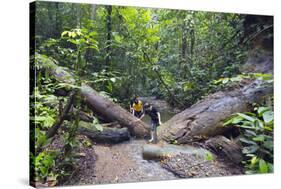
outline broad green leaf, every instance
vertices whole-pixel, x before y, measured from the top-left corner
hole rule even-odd
[[[62,37],[67,34],[68,34],[68,31],[65,31],[61,33],[61,37]]]
[[[252,137],[252,136],[256,136],[257,135],[254,131],[246,129],[245,131],[245,135]]]
[[[268,167],[266,162],[262,159],[260,159],[259,162],[259,172],[262,173],[268,173]]]
[[[80,44],[78,43],[80,42],[74,39],[69,39],[66,41],[68,41],[76,45]]]
[[[273,151],[273,141],[272,140],[270,141],[265,141],[263,144],[264,147],[269,150]]]
[[[265,140],[265,139],[264,135],[259,135],[256,137],[252,138],[254,141],[261,142]]]
[[[273,164],[269,163],[267,163],[268,168],[268,172],[271,173],[275,170],[274,169]]]
[[[260,117],[261,115],[262,117],[262,115],[265,111],[269,111],[269,107],[258,107],[257,111]]]
[[[251,153],[255,153],[259,148],[259,146],[255,145],[251,145],[253,146],[248,146],[243,148],[242,153],[246,154]]]
[[[46,135],[40,135],[37,140],[36,143],[36,145],[40,146],[45,144],[46,140]]]
[[[241,121],[244,119],[238,116],[237,116],[233,118],[232,121],[233,124],[237,124],[241,122]]]
[[[239,138],[240,141],[244,143],[249,144],[256,145],[257,147],[257,143],[251,140],[244,138]]]
[[[257,156],[255,156],[251,158],[250,162],[251,162],[250,166],[253,167],[254,167],[254,166],[258,161],[258,160]]]
[[[267,111],[262,114],[262,115],[265,123],[268,124],[272,122],[273,120],[273,112],[271,111]]]
[[[242,113],[238,113],[236,114],[247,120],[253,122],[255,121],[255,118],[252,117]]]

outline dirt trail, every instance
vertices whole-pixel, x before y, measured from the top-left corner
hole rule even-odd
[[[142,146],[148,141],[131,139],[130,141],[112,145],[99,144],[95,144],[91,147],[86,147],[80,146],[79,152],[84,155],[80,158],[76,166],[77,169],[71,177],[64,185],[102,184],[117,183],[134,182],[153,181],[168,180],[192,177],[223,176],[230,175],[242,174],[239,168],[235,166],[216,161],[208,162],[202,165],[198,164],[198,160],[183,156],[172,157],[161,162],[144,160],[142,156]],[[167,110],[167,107],[163,105],[164,103],[157,102],[158,108],[161,109],[161,116],[164,122],[169,119],[174,114]],[[151,120],[144,117],[144,121],[149,124]],[[199,166],[191,166],[194,168],[188,168],[192,164],[197,164]],[[174,175],[171,171],[175,173]]]
[[[172,173],[161,167],[158,162],[143,160],[142,155],[142,145],[147,142],[143,140],[132,140],[127,142],[119,144],[111,145],[94,145],[92,150],[88,150],[85,157],[82,157],[79,163],[79,169],[76,174],[68,184],[80,185],[83,184],[100,184],[117,183],[132,182],[164,180],[169,180],[179,178]]]

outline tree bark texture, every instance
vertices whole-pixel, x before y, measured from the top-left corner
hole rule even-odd
[[[87,103],[95,113],[105,118],[109,121],[113,121],[112,122],[116,121],[120,123],[120,125],[124,126],[128,128],[131,134],[135,135],[138,137],[148,136],[149,132],[149,126],[134,116],[126,110],[124,109],[120,106],[103,97],[90,87],[86,85],[82,85],[81,89],[81,93],[84,98],[85,98]]]
[[[159,128],[159,138],[168,142],[176,142],[180,144],[187,143],[195,141],[199,139],[205,139],[222,133],[228,129],[223,126],[224,121],[228,118],[233,114],[240,112],[250,111],[250,105],[255,102],[261,102],[266,95],[272,94],[273,90],[273,86],[263,85],[263,82],[257,80],[241,88],[234,90],[230,91],[218,92],[208,96],[202,100],[178,114],[177,114],[165,123]]]

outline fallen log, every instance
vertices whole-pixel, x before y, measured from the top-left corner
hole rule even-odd
[[[155,144],[148,144],[143,146],[142,155],[143,155],[143,159],[150,160],[159,160],[164,159],[169,157],[178,155],[183,154],[188,154],[197,156],[203,158],[203,159],[207,157],[208,156],[212,156],[212,153],[209,151],[203,148],[198,148],[188,145],[183,146],[168,144],[159,145]]]
[[[112,122],[117,121],[121,125],[128,128],[130,132],[134,135],[138,137],[148,136],[149,132],[149,126],[140,120],[135,117],[130,113],[126,110],[124,109],[120,106],[103,97],[90,87],[86,85],[82,85],[81,89],[81,93],[82,95],[85,99],[87,103],[94,112]]]
[[[243,112],[251,110],[251,104],[255,102],[261,102],[263,99],[265,97],[273,92],[273,85],[263,85],[263,82],[257,80],[241,88],[231,91],[221,91],[213,94],[200,101],[189,108],[180,113],[176,115],[159,127],[159,138],[166,141],[170,143],[175,142],[182,144],[191,142],[202,139],[206,139],[213,136],[221,134],[229,128],[223,126],[224,121],[228,118],[234,113]]]
[[[130,134],[127,128],[116,128],[100,127],[103,128],[98,130],[98,129],[94,127],[91,123],[80,121],[78,129],[78,133],[86,136],[96,143],[117,143],[125,141],[130,139]]]
[[[137,137],[143,137],[149,135],[149,126],[145,123],[140,120],[127,111],[117,104],[102,96],[88,85],[84,84],[81,86],[76,86],[76,81],[71,73],[67,68],[61,67],[56,64],[56,61],[43,55],[37,54],[35,56],[35,63],[39,65],[44,69],[50,73],[58,82],[65,83],[68,85],[79,89],[81,94],[84,98],[87,103],[93,111],[95,113],[99,116],[105,118],[110,122],[117,121],[121,125],[128,128],[131,134]]]

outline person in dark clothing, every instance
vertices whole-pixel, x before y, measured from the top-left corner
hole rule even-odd
[[[151,139],[148,141],[152,143],[157,143],[157,126],[161,125],[162,123],[161,124],[161,119],[160,112],[154,107],[150,104],[149,103],[145,103],[144,108],[144,114],[139,118],[141,119],[146,113],[151,119]]]

